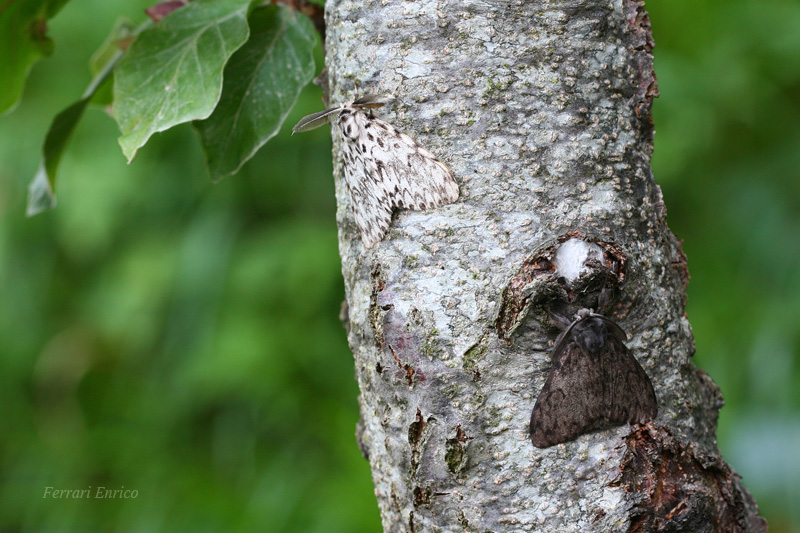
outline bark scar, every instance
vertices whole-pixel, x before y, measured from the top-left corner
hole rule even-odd
[[[547,275],[553,276],[556,272],[553,261],[557,249],[566,241],[576,238],[599,245],[604,251],[603,265],[596,265],[606,270],[610,278],[610,285],[619,287],[626,281],[627,256],[617,244],[590,237],[577,230],[572,230],[537,249],[525,260],[503,290],[495,327],[499,337],[507,340],[525,317],[530,306],[538,300],[554,300],[560,298],[572,303],[579,295],[580,291],[572,291],[562,281],[552,280],[557,283],[542,283]]]
[[[749,514],[746,507],[756,504],[746,489],[739,487],[737,475],[720,458],[703,456],[690,445],[677,441],[666,427],[649,424],[639,427],[626,437],[626,451],[620,466],[620,476],[609,486],[620,486],[629,494],[645,496],[635,505],[628,532],[662,531],[666,530],[699,531],[707,529],[710,523],[715,531],[738,532],[766,531],[766,520]]]

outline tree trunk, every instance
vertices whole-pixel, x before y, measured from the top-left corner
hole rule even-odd
[[[376,112],[446,162],[460,183],[460,201],[429,212],[398,212],[384,241],[367,251],[360,242],[343,180],[338,141],[334,145],[341,255],[349,310],[349,342],[355,356],[362,419],[358,436],[370,463],[384,531],[606,531],[610,530],[755,531],[767,528],[752,498],[719,454],[715,441],[716,417],[723,400],[714,382],[691,363],[694,346],[684,307],[688,274],[684,255],[665,221],[665,208],[650,169],[653,131],[650,103],[657,96],[649,21],[640,1],[618,0],[416,2],[327,0],[326,60],[330,100],[335,104],[369,92],[395,94],[399,101]],[[659,405],[658,419],[644,426],[622,426],[589,433],[547,449],[533,448],[528,433],[530,412],[548,374],[555,330],[547,314],[596,306],[599,287],[613,287],[615,308],[606,313],[630,335],[627,344],[653,381]],[[571,275],[563,263],[563,243],[587,242],[595,260],[578,257],[579,275]]]

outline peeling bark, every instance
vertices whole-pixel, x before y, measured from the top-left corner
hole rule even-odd
[[[362,2],[328,0],[326,7],[327,84],[332,103],[351,100],[357,91],[395,94],[399,100],[379,113],[447,163],[461,185],[460,201],[429,212],[399,212],[384,241],[368,251],[362,247],[342,178],[339,146],[334,147],[340,245],[348,308],[348,336],[355,358],[362,416],[358,436],[370,464],[385,531],[663,531],[677,530],[758,531],[766,528],[750,495],[719,455],[715,438],[717,413],[723,402],[714,382],[690,363],[695,348],[684,308],[688,271],[681,247],[665,223],[666,209],[650,168],[653,132],[651,104],[658,91],[653,71],[651,26],[640,1],[616,0],[607,2],[567,1]],[[528,434],[529,414],[549,372],[551,345],[557,334],[547,314],[595,306],[602,286],[615,289],[615,306],[609,314],[630,336],[627,345],[651,378],[659,401],[659,415],[652,424],[604,429],[544,450],[532,447]],[[591,242],[603,249],[602,258],[586,262],[583,274],[568,281],[553,263],[560,246],[572,238]]]
[[[665,426],[639,428],[625,438],[625,454],[620,467],[620,477],[610,486],[620,486],[637,502],[631,514],[629,531],[636,532],[656,531],[729,532],[758,531],[766,529],[766,524],[758,515],[758,510],[749,494],[741,488],[739,478],[718,455],[706,456],[690,443],[678,442]]]

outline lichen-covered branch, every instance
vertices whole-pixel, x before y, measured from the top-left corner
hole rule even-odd
[[[385,240],[367,251],[361,243],[342,176],[339,146],[334,144],[341,254],[349,311],[349,339],[355,358],[362,415],[359,437],[370,462],[385,531],[535,531],[684,530],[755,531],[765,528],[754,502],[715,448],[716,416],[722,402],[717,386],[690,363],[694,348],[684,305],[688,276],[685,258],[665,221],[665,207],[650,168],[653,129],[650,108],[657,91],[653,69],[649,23],[640,1],[495,1],[433,2],[329,0],[326,6],[327,80],[331,105],[368,92],[391,93],[399,100],[376,113],[413,137],[450,167],[460,184],[460,201],[431,211],[397,212]],[[602,287],[614,289],[614,306],[607,314],[629,334],[628,347],[652,380],[660,407],[656,420],[644,426],[622,426],[584,434],[576,440],[541,450],[531,446],[528,427],[531,410],[549,372],[552,343],[558,333],[548,314],[595,306]],[[567,267],[558,250],[574,241],[593,243],[598,253]]]

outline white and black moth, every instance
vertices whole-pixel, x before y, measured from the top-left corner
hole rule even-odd
[[[608,318],[589,309],[581,309],[556,340],[552,358],[552,369],[537,399],[531,415],[530,434],[533,445],[541,449],[571,440],[588,431],[628,423],[643,423],[655,419],[657,412],[657,401],[651,381],[624,343],[628,336],[618,325]]]
[[[306,116],[295,125],[292,134],[320,127],[330,117],[335,116],[336,126],[333,131],[340,133],[345,182],[353,207],[355,221],[365,246],[369,248],[381,240],[389,227],[393,208],[423,210],[455,202],[459,195],[458,185],[449,169],[434,156],[392,125],[371,115],[371,109],[383,106],[391,100],[377,95],[367,95],[352,102]]]

